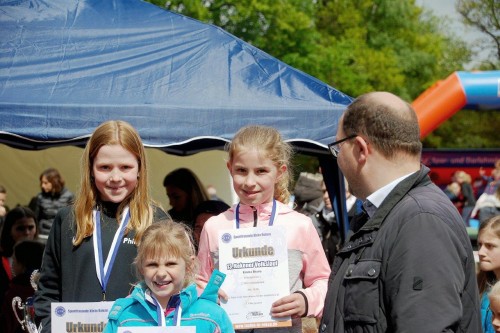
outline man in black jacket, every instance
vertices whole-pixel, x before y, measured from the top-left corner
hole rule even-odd
[[[481,332],[478,293],[475,277],[475,264],[471,244],[461,216],[444,193],[432,183],[428,175],[429,169],[420,164],[421,149],[420,134],[417,117],[410,105],[394,95],[384,92],[375,92],[360,96],[348,108],[340,120],[335,142],[329,146],[349,184],[352,194],[362,200],[366,213],[351,220],[351,229],[343,246],[338,252],[333,265],[319,332]]]

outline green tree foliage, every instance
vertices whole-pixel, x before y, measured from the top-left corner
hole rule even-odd
[[[492,111],[481,111],[463,110],[458,112],[427,137],[424,140],[424,146],[428,148],[496,148],[500,147],[500,137],[497,130],[500,128],[500,118],[498,110]]]
[[[430,14],[425,12],[412,1],[384,0],[329,0],[323,1],[319,11],[318,28],[324,36],[333,36],[331,52],[345,54],[338,57],[349,61],[334,64],[334,73],[327,82],[336,82],[335,74],[343,71],[342,79],[357,76],[355,83],[343,88],[341,81],[334,85],[355,96],[373,90],[384,90],[393,92],[410,101],[417,97],[422,91],[440,78],[454,72],[452,66],[468,61],[470,55],[464,42],[459,41],[456,37],[440,34],[440,22]],[[352,79],[346,82],[353,83]]]
[[[478,42],[481,49],[485,48],[494,50],[491,61],[487,61],[481,66],[485,69],[495,69],[500,67],[500,0],[458,0],[456,6],[457,10],[461,15],[465,24],[476,28],[483,33],[486,38]]]

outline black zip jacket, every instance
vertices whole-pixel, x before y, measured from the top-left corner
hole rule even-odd
[[[55,217],[45,249],[35,301],[35,310],[37,318],[41,320],[43,327],[42,332],[50,332],[51,318],[51,302],[98,302],[103,300],[103,295],[96,271],[94,255],[93,236],[88,237],[77,247],[73,246],[72,241],[76,231],[76,227],[73,212],[73,206],[62,208]],[[127,296],[133,288],[132,284],[138,281],[133,263],[137,253],[137,248],[134,241],[135,233],[133,231],[123,236],[111,273],[106,290],[106,301],[112,301]],[[107,205],[103,210],[101,230],[103,256],[105,262],[118,225],[115,217],[117,205]],[[165,219],[169,215],[157,207],[154,211],[154,221]]]
[[[427,175],[429,169],[423,166],[421,170],[411,175],[396,186],[386,198],[371,219],[349,234],[344,245],[337,255],[333,265],[319,333],[348,332],[413,332],[417,333],[448,332],[463,332],[472,333],[481,332],[478,292],[475,274],[475,265],[472,248],[463,220],[444,192],[432,183]]]

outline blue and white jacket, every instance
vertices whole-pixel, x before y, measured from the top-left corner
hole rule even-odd
[[[489,290],[483,293],[481,299],[481,304],[480,308],[481,316],[481,320],[483,331],[483,333],[495,333],[495,330],[492,323],[492,313],[490,309],[490,303],[488,295]]]
[[[225,274],[218,271],[214,271],[203,293],[198,297],[195,283],[190,285],[179,293],[181,312],[180,326],[196,326],[196,332],[217,333],[230,333],[234,332],[233,326],[227,314],[217,303],[218,295],[218,291],[224,280]],[[145,283],[141,281],[134,289],[130,296],[126,298],[121,298],[115,301],[108,315],[108,322],[103,333],[116,333],[118,327],[146,326],[159,326],[159,319],[156,305],[146,293],[148,289]],[[177,311],[173,311],[165,317],[166,326],[175,326]]]

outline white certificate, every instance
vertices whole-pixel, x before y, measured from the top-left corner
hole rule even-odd
[[[219,270],[227,275],[221,288],[228,294],[229,301],[220,303],[229,316],[235,329],[282,327],[292,326],[291,317],[279,318],[271,317],[270,311],[273,303],[277,300],[290,294],[289,285],[288,258],[286,235],[285,227],[276,225],[269,227],[261,227],[224,230],[219,232]]]
[[[118,327],[117,333],[196,333],[196,326],[176,326],[164,327],[156,326],[154,327]]]
[[[110,301],[106,302],[55,302],[51,303],[51,332],[54,333],[79,332],[102,332],[108,320],[108,313],[114,302]]]

